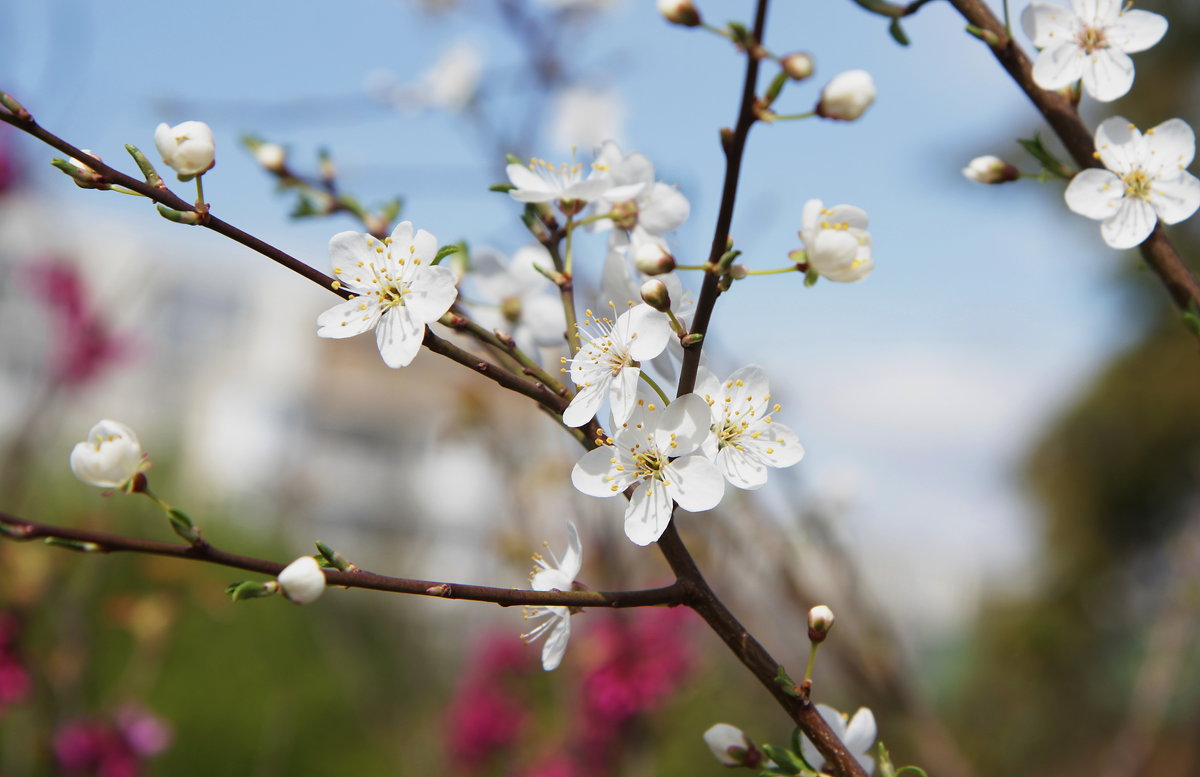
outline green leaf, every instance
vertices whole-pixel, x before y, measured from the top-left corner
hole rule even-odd
[[[1039,133],[1035,133],[1034,137],[1029,139],[1018,139],[1018,143],[1032,156],[1038,161],[1044,171],[1049,174],[1067,180],[1071,179],[1074,175],[1074,170],[1059,159],[1045,147]]]
[[[802,773],[805,769],[804,760],[786,748],[770,745],[762,745],[761,749],[776,765],[781,770],[779,774],[796,775]]]
[[[896,18],[890,23],[888,30],[891,36],[899,45],[906,46],[910,45],[910,41],[903,29],[898,18]]]
[[[815,285],[819,279],[820,276],[818,272],[815,268],[810,267],[807,271],[805,275],[804,285],[807,287],[811,287]]]
[[[466,243],[461,241],[457,243],[445,245],[439,248],[437,253],[431,264],[436,265],[440,263],[444,258],[453,254],[466,252]]]

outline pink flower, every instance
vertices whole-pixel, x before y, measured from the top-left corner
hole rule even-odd
[[[99,378],[106,369],[124,356],[128,350],[124,339],[111,333],[106,323],[88,301],[84,282],[78,270],[74,265],[60,259],[48,258],[31,263],[26,271],[33,294],[47,305],[54,323],[55,333],[51,372],[53,382],[77,387],[85,385]]]

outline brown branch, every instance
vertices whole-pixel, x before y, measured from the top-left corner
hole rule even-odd
[[[323,569],[328,585],[433,597],[488,602],[505,607],[518,605],[622,608],[680,604],[683,600],[683,586],[678,582],[662,588],[624,591],[598,592],[592,591],[544,592],[392,577],[364,571],[347,572]],[[129,552],[186,559],[214,564],[277,577],[287,564],[223,551],[207,543],[197,546],[191,544],[162,542],[40,523],[0,513],[1,536],[20,541],[51,538],[94,545],[97,553]]]
[[[1083,122],[1071,101],[1062,94],[1041,89],[1033,82],[1031,63],[1025,54],[1008,35],[1003,24],[981,0],[949,0],[952,6],[971,24],[994,36],[997,42],[989,47],[996,58],[1048,122],[1077,164],[1082,167],[1102,167],[1094,155],[1093,134]],[[1159,224],[1140,248],[1143,259],[1158,276],[1175,303],[1182,310],[1187,311],[1193,306],[1200,307],[1200,285]]]

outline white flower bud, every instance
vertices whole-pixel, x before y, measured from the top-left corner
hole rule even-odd
[[[967,179],[984,184],[997,184],[1016,180],[1019,176],[1019,171],[1012,165],[992,155],[987,155],[973,158],[967,167],[963,168],[962,173]]]
[[[640,245],[634,253],[634,264],[637,270],[643,274],[652,276],[668,273],[675,269],[676,263],[674,256],[662,246],[653,242],[648,242]]]
[[[666,313],[670,310],[671,302],[669,292],[665,283],[659,279],[653,278],[644,283],[641,287],[640,292],[642,300],[651,307],[660,312]]]
[[[215,163],[215,146],[212,130],[207,124],[197,121],[187,121],[172,127],[163,122],[157,126],[155,134],[155,144],[165,163],[177,172],[181,179],[191,178],[203,173],[212,168]]]
[[[102,176],[93,169],[90,165],[71,156],[68,161],[70,163],[93,179],[94,185],[90,185],[87,183],[78,179],[72,179],[76,185],[82,188],[110,188],[106,185],[101,184]],[[85,157],[97,161],[103,161],[101,157],[88,149],[81,149]]]
[[[272,172],[282,172],[286,164],[286,151],[282,146],[272,143],[262,143],[254,151],[256,161],[265,169]]]
[[[808,634],[811,641],[816,642],[822,642],[833,626],[835,618],[833,611],[827,606],[819,605],[810,609],[808,615]]]
[[[791,79],[797,81],[801,81],[810,77],[814,71],[814,62],[809,54],[802,52],[798,52],[787,55],[782,58],[781,63],[784,70]]]
[[[668,22],[679,25],[692,27],[701,25],[701,17],[691,0],[658,0],[657,6],[660,13]]]
[[[75,445],[70,455],[70,468],[77,478],[86,483],[99,487],[132,491],[138,476],[148,465],[136,434],[127,425],[111,420],[105,419],[93,426],[88,435],[88,439]]]
[[[755,768],[762,760],[761,754],[740,729],[729,724],[717,723],[704,732],[703,738],[717,760],[726,767],[744,767]]]
[[[321,596],[325,588],[326,580],[325,576],[315,559],[311,556],[302,556],[294,561],[282,570],[277,578],[280,587],[284,595],[291,601],[298,604],[306,604],[314,601]]]
[[[817,114],[825,118],[846,121],[857,120],[873,102],[876,95],[876,89],[871,75],[863,70],[852,70],[837,75],[826,85],[816,109]]]

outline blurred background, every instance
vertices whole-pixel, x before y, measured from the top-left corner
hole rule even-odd
[[[847,712],[869,705],[895,759],[943,776],[1200,774],[1200,687],[1196,627],[1200,570],[1200,368],[1195,347],[1151,272],[1102,244],[1095,224],[1066,211],[1060,184],[972,185],[958,171],[974,156],[991,152],[1034,172],[1015,140],[1048,130],[948,4],[931,4],[903,23],[913,46],[896,46],[881,19],[844,0],[773,4],[766,43],[774,52],[810,51],[817,75],[784,91],[779,112],[810,111],[827,79],[849,68],[869,69],[880,89],[876,104],[855,124],[805,120],[753,128],[732,233],[750,268],[783,266],[807,198],[859,205],[870,214],[877,270],[863,284],[804,287],[799,274],[748,279],[719,300],[707,354],[719,375],[751,361],[762,364],[807,457],[754,494],[734,493],[713,513],[683,517],[680,528],[723,598],[795,673],[808,654],[802,614],[814,603],[831,604],[839,622],[819,659],[815,698]],[[318,340],[313,321],[333,300],[326,292],[212,233],[166,222],[136,198],[77,189],[47,163],[56,153],[0,125],[0,510],[33,519],[169,540],[163,517],[149,502],[99,493],[70,477],[66,454],[100,417],[133,425],[151,456],[154,490],[191,514],[218,546],[286,561],[323,539],[365,568],[396,575],[521,588],[543,539],[561,553],[567,518],[584,534],[583,583],[606,589],[669,583],[665,562],[621,536],[620,505],[575,494],[567,479],[579,448],[526,402],[427,352],[399,373],[382,365],[372,339]],[[5,542],[0,554],[0,775],[365,773],[563,776],[718,773],[699,735],[718,720],[738,725],[760,742],[784,743],[791,730],[771,702],[691,613],[660,610],[576,615],[564,666],[546,675],[515,610],[341,590],[302,610],[274,600],[232,604],[221,590],[238,572],[136,556],[87,557]],[[399,195],[405,217],[441,239],[513,252],[529,241],[512,200],[486,188],[503,178],[504,154],[585,161],[606,138],[647,155],[693,206],[671,243],[684,264],[705,258],[724,170],[716,131],[734,121],[743,63],[727,41],[664,24],[650,3],[627,0],[350,0],[313,10],[217,0],[201,7],[128,0],[116,6],[53,0],[0,4],[0,82],[50,130],[129,172],[124,143],[153,154],[154,125],[202,119],[215,129],[218,161],[203,183],[214,213],[325,271],[329,236],[358,225],[344,214],[290,218],[297,204],[238,142],[247,133],[285,146],[290,168],[315,177],[326,148],[342,188],[373,210]],[[1145,0],[1172,25],[1163,43],[1137,56],[1135,89],[1115,105],[1083,104],[1089,126],[1119,112],[1144,129],[1176,116],[1197,124],[1199,7],[1186,0]],[[577,246],[582,288],[598,287],[604,235]],[[707,22],[749,21],[751,3],[700,3]],[[1196,254],[1192,222],[1168,230],[1186,259]]]

